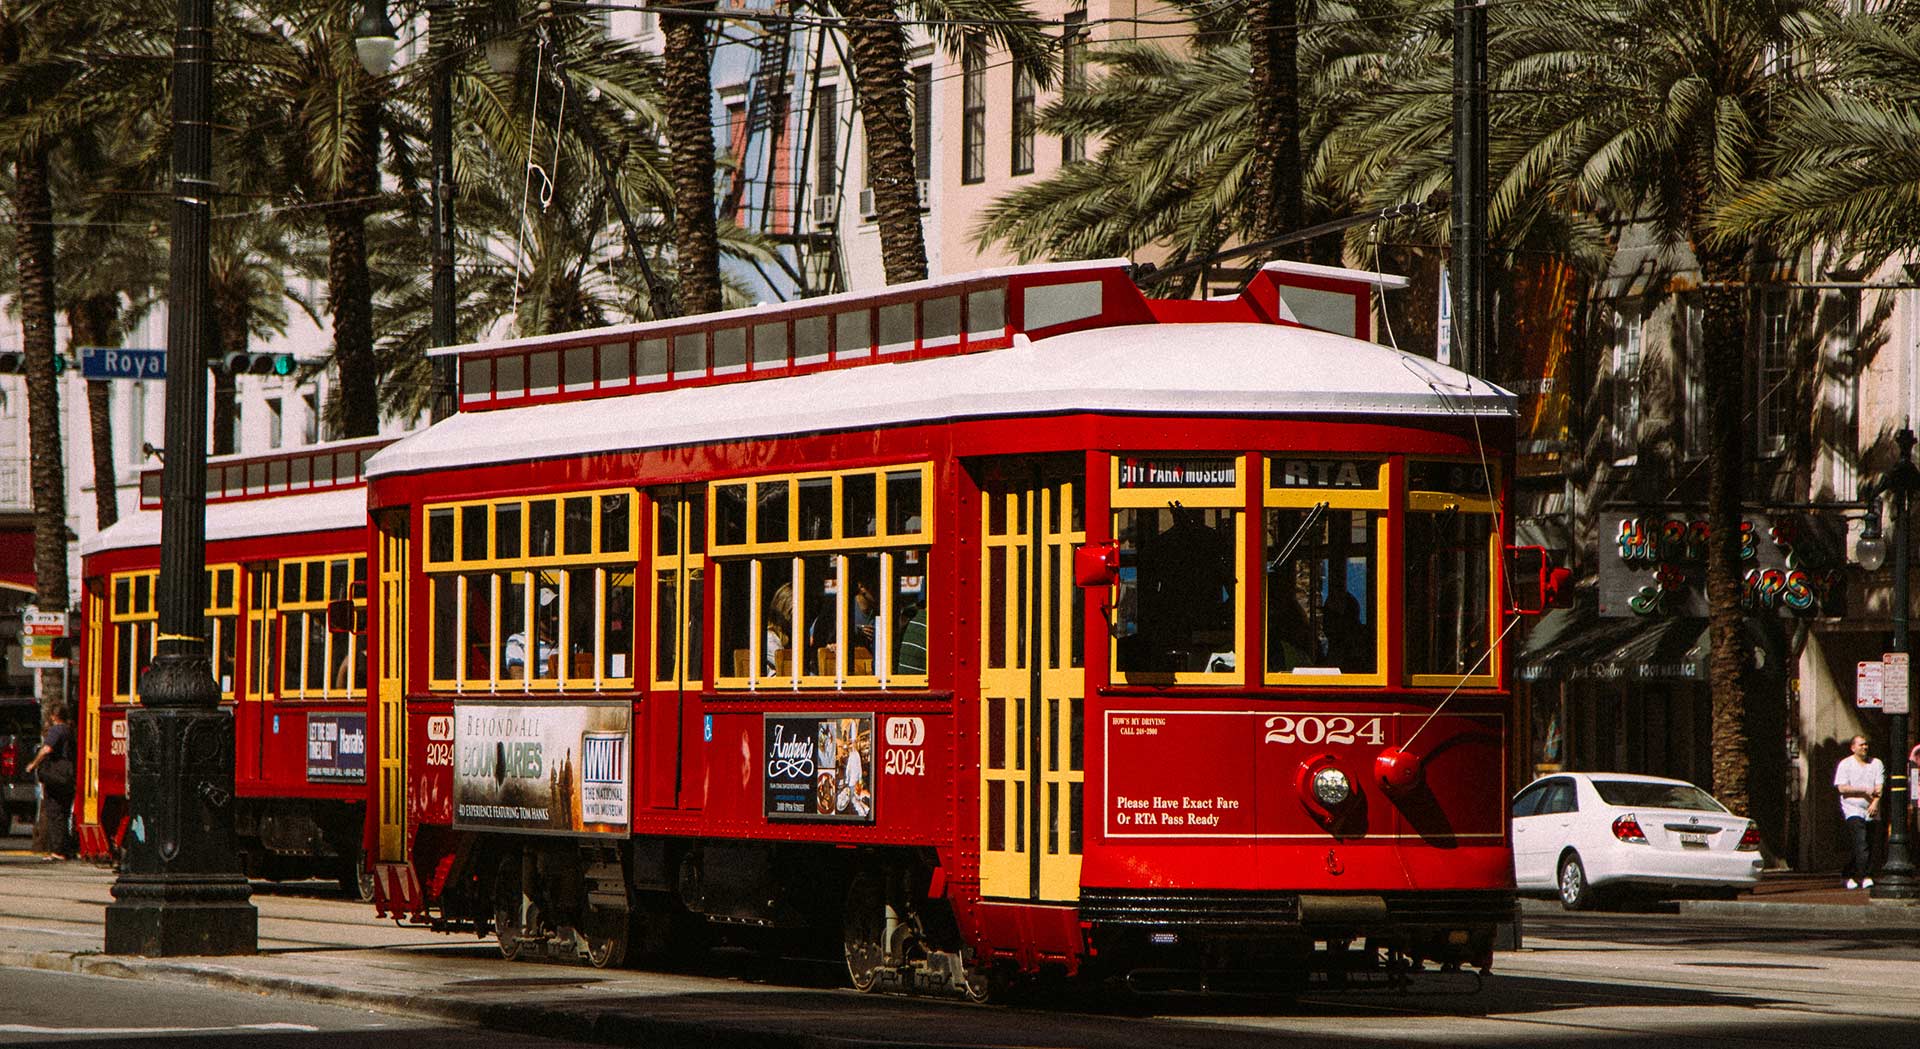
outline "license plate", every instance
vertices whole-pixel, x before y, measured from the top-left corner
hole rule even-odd
[[[1708,845],[1707,835],[1702,833],[1681,833],[1680,838],[1682,846],[1704,848]]]

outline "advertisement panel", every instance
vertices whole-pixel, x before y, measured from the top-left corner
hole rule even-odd
[[[364,783],[366,774],[366,715],[362,713],[314,713],[307,716],[307,745],[306,776],[309,782]]]
[[[874,768],[874,714],[766,714],[764,721],[764,816],[773,821],[875,823]]]
[[[631,707],[628,703],[532,704],[465,702],[456,705],[454,716],[454,823],[456,827],[507,829],[560,834],[624,834],[628,828],[630,812]]]

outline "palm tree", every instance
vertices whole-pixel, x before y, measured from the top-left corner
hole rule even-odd
[[[670,146],[678,285],[677,306],[682,315],[710,312],[720,309],[721,291],[714,185],[715,168],[710,91],[711,48],[704,14],[670,13],[661,15],[666,45],[663,62],[662,89],[666,113],[666,132]],[[685,7],[706,11],[717,9],[713,0],[696,0]]]

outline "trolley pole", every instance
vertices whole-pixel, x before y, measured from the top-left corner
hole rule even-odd
[[[1488,366],[1490,299],[1487,275],[1488,175],[1487,0],[1454,0],[1454,103],[1451,253],[1453,310],[1452,327],[1457,366],[1470,375],[1483,375]]]
[[[206,596],[205,555],[206,362],[209,340],[209,257],[212,196],[212,0],[179,0],[174,65],[173,156],[165,460],[162,481],[161,567],[156,592],[159,616],[155,659],[140,680],[141,701],[128,715],[127,795],[130,809],[124,859],[105,917],[106,952],[150,956],[251,954],[257,949],[257,917],[247,880],[240,871],[234,837],[234,727],[232,714],[220,707],[204,632]]]

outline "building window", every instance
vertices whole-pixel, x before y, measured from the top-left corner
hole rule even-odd
[[[711,485],[713,536],[710,558],[716,575],[719,663],[715,680],[723,687],[829,688],[844,685],[919,687],[926,686],[931,533],[925,506],[932,468],[922,464],[872,470],[770,477]]]
[[[302,421],[302,444],[309,445],[318,443],[320,428],[320,405],[318,393],[314,391],[303,391],[301,397],[304,413]]]
[[[833,196],[839,192],[838,172],[840,163],[837,85],[824,83],[817,90],[814,101],[815,142],[817,151],[815,177],[817,196]]]
[[[147,391],[145,382],[120,382],[114,384],[123,395],[126,408],[125,424],[121,431],[125,436],[125,462],[132,466],[139,467],[146,463],[147,425]],[[236,412],[236,428],[238,424],[238,413]]]
[[[1013,67],[1013,96],[1011,130],[1011,174],[1016,175],[1030,174],[1034,170],[1035,138],[1035,84],[1031,73],[1017,62]]]
[[[911,69],[912,83],[912,100],[913,142],[916,178],[922,181],[931,180],[933,102],[932,66],[920,65]],[[928,202],[921,200],[923,206]]]
[[[426,571],[429,577],[431,640],[430,678],[433,689],[491,689],[632,688],[633,678],[633,620],[638,541],[633,489],[569,493],[557,496],[427,506]]]
[[[1684,326],[1684,347],[1685,351],[1683,453],[1688,460],[1698,460],[1706,457],[1709,443],[1708,411],[1709,407],[1703,335],[1704,312],[1699,303],[1688,298],[1680,298],[1675,306]]]
[[[277,449],[282,446],[284,421],[283,402],[279,397],[265,398],[268,429],[268,448]]]
[[[1858,383],[1860,293],[1854,289],[1840,290],[1841,317],[1831,330],[1825,376],[1827,412],[1832,439],[1826,443],[1832,448],[1832,490],[1843,497],[1855,493],[1859,482]]]
[[[962,182],[970,184],[983,182],[985,178],[986,116],[986,64],[984,50],[978,43],[969,43],[965,48],[963,59]]]
[[[1775,291],[1767,294],[1762,304],[1756,376],[1754,417],[1757,422],[1757,453],[1763,456],[1775,456],[1784,453],[1792,422],[1791,414],[1795,399],[1791,381],[1791,354],[1790,301],[1786,291]]]
[[[1086,12],[1082,10],[1065,13],[1063,23],[1061,49],[1061,84],[1063,97],[1071,97],[1084,91],[1086,84],[1087,48]],[[1061,136],[1061,158],[1063,165],[1085,160],[1085,140],[1083,136],[1070,134]]]
[[[1612,361],[1612,444],[1616,459],[1625,459],[1634,455],[1637,449],[1637,434],[1641,412],[1641,356],[1643,324],[1638,306],[1619,306],[1613,311],[1614,327]]]

